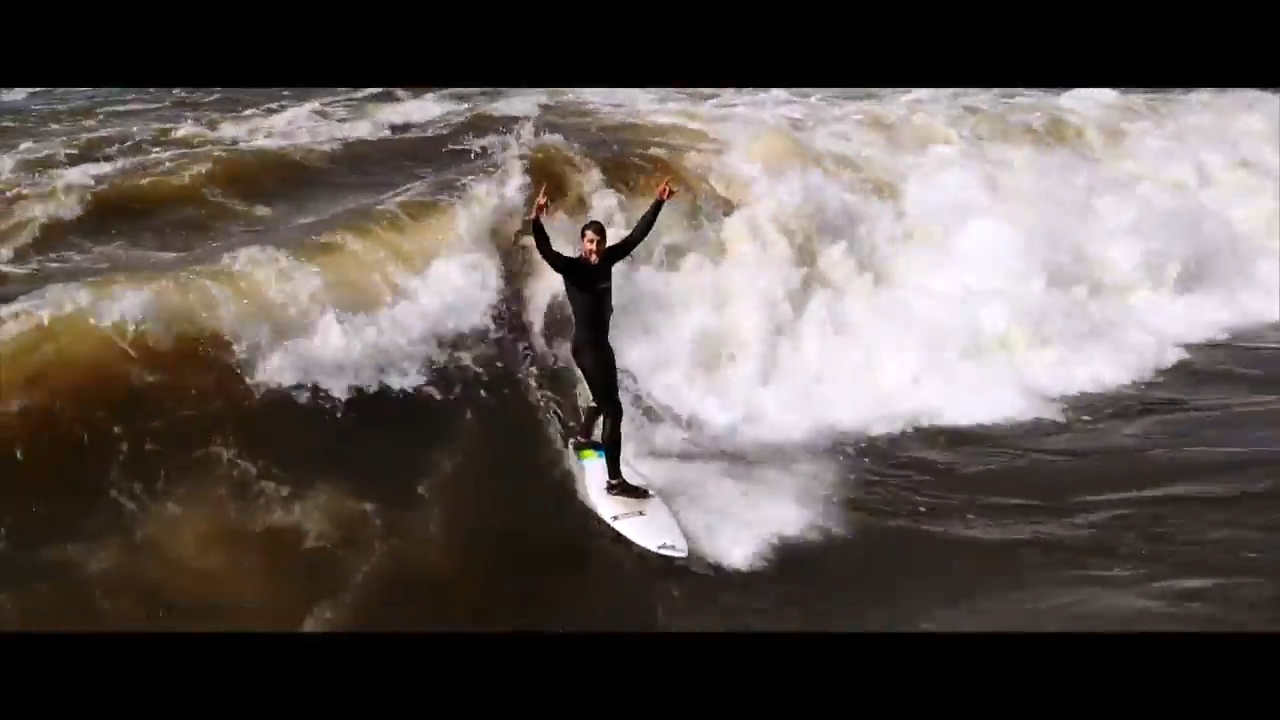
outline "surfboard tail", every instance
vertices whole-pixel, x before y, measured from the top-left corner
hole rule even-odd
[[[594,459],[598,456],[603,459],[605,451],[604,444],[594,440],[586,441],[578,439],[573,439],[569,444],[570,449],[577,455],[580,460]]]

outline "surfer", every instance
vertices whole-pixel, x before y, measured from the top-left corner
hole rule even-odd
[[[650,497],[648,490],[625,481],[620,466],[622,407],[618,385],[616,360],[609,338],[612,303],[611,271],[613,266],[630,255],[651,231],[665,202],[675,194],[668,177],[658,188],[657,197],[629,234],[616,244],[607,247],[605,227],[599,221],[590,220],[580,228],[581,252],[572,258],[555,251],[541,221],[549,203],[542,185],[530,216],[536,249],[545,262],[563,278],[574,319],[572,355],[590,390],[592,402],[585,412],[578,433],[578,442],[589,443],[597,422],[603,417],[602,437],[608,475],[607,491],[612,495],[638,499]]]

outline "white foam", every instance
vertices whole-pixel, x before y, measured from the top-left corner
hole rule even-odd
[[[911,152],[868,131],[842,143],[818,120],[772,143],[777,128],[745,112],[718,123],[731,151],[711,161],[711,171],[742,188],[737,211],[724,222],[702,227],[682,223],[669,209],[654,238],[695,252],[678,266],[657,270],[641,258],[618,271],[616,337],[622,359],[661,402],[746,440],[793,440],[817,434],[893,430],[918,422],[956,423],[997,422],[1052,415],[1059,397],[1144,379],[1180,357],[1179,346],[1243,326],[1280,320],[1278,260],[1277,101],[1273,96],[1252,102],[1207,96],[1166,103],[1168,115],[1089,158],[1077,149],[977,142],[966,136],[959,106],[933,107],[931,121],[953,131],[953,144],[923,143]],[[811,157],[867,159],[886,170],[901,199],[881,200],[838,171],[814,167]]]
[[[101,162],[90,162],[44,172],[26,178],[20,199],[10,205],[0,220],[0,231],[5,231],[8,236],[0,240],[0,264],[10,261],[18,249],[34,241],[44,224],[53,221],[74,219],[82,213],[92,190],[101,185],[108,176],[145,163],[160,161],[179,152],[172,152],[151,156]],[[19,175],[13,171],[19,162],[51,154],[65,153],[65,137],[46,141],[27,141],[20,144],[13,152],[0,156],[0,179],[6,179]],[[107,133],[94,133],[85,137],[94,137]]]
[[[196,136],[211,141],[251,147],[279,148],[300,145],[329,150],[347,141],[388,136],[396,126],[421,125],[424,133],[444,130],[450,122],[465,119],[467,105],[434,93],[387,103],[360,102],[380,90],[364,89],[353,92],[289,106],[274,112],[255,107],[210,129],[191,121],[176,128],[176,136]],[[18,249],[34,241],[44,224],[52,220],[71,220],[82,213],[90,193],[108,176],[143,165],[153,165],[194,152],[190,149],[184,148],[108,162],[84,163],[22,178],[26,197],[13,205],[0,222],[0,231],[15,227],[0,244],[0,264],[10,262]],[[70,138],[59,137],[37,141],[25,141],[0,157],[0,180],[22,175],[14,171],[21,163],[51,154],[64,154]],[[511,113],[536,113],[538,95],[519,95],[497,102],[510,104]],[[101,109],[102,113],[153,107],[136,103]],[[113,127],[78,137],[82,139],[113,135],[122,129]],[[134,134],[154,131],[164,126],[133,127]],[[268,108],[281,108],[285,103],[272,103]]]
[[[176,278],[94,291],[86,284],[53,285],[0,308],[0,342],[55,316],[81,310],[102,326],[122,325],[130,332],[145,331],[156,341],[183,330],[218,330],[234,343],[251,381],[273,386],[314,383],[338,397],[347,397],[354,388],[382,385],[404,389],[427,381],[422,366],[440,351],[441,343],[461,333],[490,329],[490,312],[500,293],[501,269],[491,234],[520,209],[528,184],[514,155],[500,174],[473,183],[452,209],[450,237],[421,240],[444,243],[444,252],[419,273],[394,276],[396,298],[384,308],[362,313],[336,312],[324,281],[313,266],[276,248],[251,246],[227,255],[220,263],[234,277],[256,288],[252,303],[233,293],[227,283]],[[196,307],[213,309],[192,317]]]
[[[500,99],[482,108],[485,112],[495,115],[503,115],[517,117],[534,117],[540,112],[542,103],[548,102],[544,92],[522,94]]]
[[[0,102],[9,102],[18,101],[24,99],[33,93],[43,89],[44,88],[6,88],[0,90]]]
[[[271,385],[288,385],[301,382],[315,383],[338,397],[346,397],[352,388],[383,386],[401,389],[414,387],[428,381],[422,366],[425,359],[439,356],[440,341],[487,325],[487,310],[497,298],[499,274],[493,258],[480,253],[451,256],[432,263],[424,274],[408,279],[404,287],[405,296],[389,307],[373,313],[344,314],[328,309],[309,325],[306,333],[271,348],[254,364],[253,380]]]
[[[251,376],[255,381],[276,385],[314,382],[339,398],[347,396],[352,388],[384,385],[403,390],[427,381],[422,368],[425,360],[438,355],[442,341],[477,329],[491,329],[490,312],[500,293],[501,267],[492,239],[494,230],[520,209],[527,183],[516,157],[512,155],[499,175],[473,183],[451,212],[453,236],[446,239],[445,252],[419,274],[399,278],[399,298],[386,307],[367,313],[339,313],[326,301],[308,301],[307,292],[294,286],[283,287],[279,298],[291,308],[306,309],[305,328],[282,341],[258,341]],[[249,344],[250,335],[240,330],[241,343]],[[313,292],[324,293],[323,286]]]
[[[316,383],[338,397],[345,397],[352,388],[383,385],[404,390],[428,381],[421,368],[425,359],[437,356],[442,342],[458,334],[491,327],[489,312],[500,295],[501,267],[491,238],[496,228],[513,213],[518,213],[527,185],[516,157],[511,156],[499,175],[474,183],[453,210],[453,237],[448,240],[446,254],[433,261],[423,273],[401,279],[401,298],[384,309],[368,313],[340,314],[323,303],[303,303],[304,307],[320,308],[305,334],[300,334],[264,353],[255,365],[254,380],[271,384]]]
[[[431,95],[390,103],[330,107],[321,101],[308,102],[265,115],[258,110],[247,111],[243,118],[221,122],[212,133],[216,137],[247,146],[277,147],[295,145],[310,145],[325,146],[336,142],[381,137],[391,134],[393,126],[429,123],[464,107],[457,103]],[[184,128],[182,134],[210,134],[204,128],[192,125]]]
[[[1057,416],[1062,398],[1148,379],[1183,356],[1182,344],[1212,339],[1236,328],[1280,321],[1280,103],[1274,95],[1248,93],[1136,98],[1101,91],[1002,99],[980,94],[916,92],[906,97],[814,100],[777,91],[693,102],[676,91],[579,91],[603,113],[696,126],[721,140],[724,151],[690,159],[738,206],[730,218],[690,220],[676,205],[666,210],[649,242],[615,272],[614,341],[620,364],[635,375],[645,396],[718,435],[719,444],[821,442],[823,438],[903,430],[919,425],[996,423]],[[744,504],[725,511],[730,495],[704,490],[754,471],[731,468],[677,481],[671,467],[654,472],[658,430],[630,411],[624,424],[627,451],[664,492],[679,494],[685,518],[705,521],[701,548],[729,565],[746,565],[776,538],[796,535],[802,523]],[[765,496],[814,498],[835,475],[810,472],[782,478]],[[613,193],[600,191],[591,209],[618,238],[643,208],[629,207],[624,222]],[[566,247],[583,217],[552,220]],[[666,250],[679,250],[683,259],[660,265]],[[541,294],[555,282],[539,278],[530,293]],[[808,506],[817,524],[826,502]]]

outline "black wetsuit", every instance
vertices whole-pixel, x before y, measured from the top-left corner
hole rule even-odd
[[[540,218],[535,217],[532,222],[535,247],[550,267],[564,278],[567,296],[574,316],[572,354],[591,392],[593,404],[584,414],[581,436],[589,439],[597,418],[603,416],[602,438],[610,480],[622,480],[620,462],[622,407],[619,393],[615,355],[609,340],[610,323],[612,314],[612,267],[630,254],[651,231],[664,204],[662,199],[657,198],[628,235],[616,244],[606,245],[597,264],[593,264],[583,256],[569,257],[554,250]]]

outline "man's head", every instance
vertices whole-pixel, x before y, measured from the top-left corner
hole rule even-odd
[[[593,264],[598,263],[606,245],[606,230],[602,223],[592,219],[585,224],[581,228],[582,255]]]

